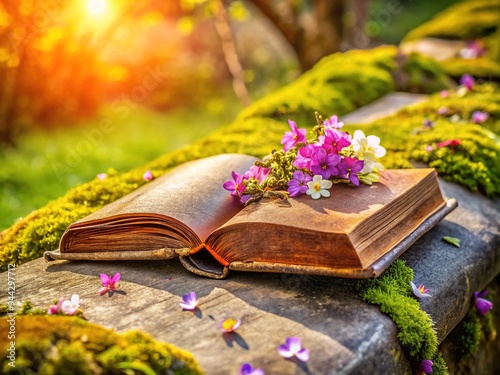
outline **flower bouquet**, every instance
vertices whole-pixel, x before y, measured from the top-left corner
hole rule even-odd
[[[352,136],[348,133],[341,130],[344,124],[338,121],[338,117],[334,115],[324,121],[322,116],[316,113],[316,120],[317,124],[312,130],[312,138],[307,140],[305,128],[297,128],[295,121],[289,120],[290,131],[286,131],[280,143],[284,145],[282,150],[273,150],[270,156],[261,161],[257,161],[249,170],[243,174],[232,171],[232,179],[225,182],[222,186],[233,195],[239,197],[241,202],[247,204],[263,198],[279,198],[294,197],[305,193],[315,199],[330,196],[330,188],[335,184],[343,183],[358,186],[362,183],[371,185],[379,180],[379,173],[383,168],[378,159],[384,156],[386,152],[385,148],[380,145],[380,139],[373,135],[367,136],[360,130],[356,130]]]

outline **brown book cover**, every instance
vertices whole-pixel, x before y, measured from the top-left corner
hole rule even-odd
[[[71,260],[142,260],[179,258],[187,269],[197,274],[215,278],[225,278],[230,270],[314,274],[356,278],[376,277],[420,237],[457,206],[454,199],[444,200],[433,168],[382,171],[379,183],[354,187],[342,184],[330,188],[331,197],[314,200],[307,196],[284,199],[263,200],[244,206],[221,187],[233,170],[243,173],[257,160],[252,156],[236,154],[225,154],[186,163],[94,213],[70,225],[62,236],[58,250],[44,253],[46,260],[64,259]]]

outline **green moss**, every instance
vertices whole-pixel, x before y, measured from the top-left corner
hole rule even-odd
[[[499,27],[500,23],[500,3],[489,0],[469,0],[459,2],[439,13],[429,21],[421,25],[413,30],[405,37],[404,41],[418,40],[427,37],[431,37],[455,40],[469,40],[487,37],[493,35]],[[489,57],[497,61],[498,56],[496,55]]]
[[[413,279],[413,270],[407,266],[402,260],[396,260],[379,278],[371,280],[365,281],[361,287],[361,296],[366,302],[380,306],[381,311],[389,315],[399,329],[398,337],[401,342],[412,358],[415,359],[413,364],[416,366],[422,359],[432,359],[437,351],[438,344],[432,320],[428,314],[421,310],[419,302],[413,297],[410,283]]]
[[[461,1],[438,14],[434,18],[411,31],[405,38],[403,42],[419,40],[425,38],[436,38],[466,41],[480,39],[485,47],[486,53],[482,58],[473,59],[451,58],[440,63],[449,76],[458,77],[464,74],[471,74],[478,77],[489,78],[500,78],[500,3],[489,0]]]
[[[156,341],[146,334],[141,332],[135,331],[120,334],[75,317],[25,316],[16,316],[16,368],[8,366],[8,359],[5,355],[0,358],[0,371],[5,374],[34,374],[38,373],[53,374],[93,374],[97,373],[114,374],[123,374],[122,368],[126,368],[126,364],[137,364],[128,368],[137,368],[150,369],[152,373],[191,374],[201,374],[202,371],[191,354],[168,344]],[[3,318],[0,327],[6,332],[8,322]],[[0,348],[4,353],[8,346],[3,340]]]
[[[447,74],[458,79],[460,77],[466,74],[472,74],[476,77],[484,78],[485,79],[500,78],[500,63],[496,61],[483,57],[475,59],[471,59],[453,58],[442,61],[441,65]]]

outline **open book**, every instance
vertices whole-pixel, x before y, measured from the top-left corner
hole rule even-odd
[[[440,191],[435,171],[431,169],[389,170],[382,172],[380,182],[370,186],[333,185],[330,198],[313,199],[306,195],[295,198],[258,201],[245,207],[221,186],[234,170],[243,173],[257,160],[249,155],[225,154],[186,163],[86,217],[70,225],[61,238],[59,250],[44,253],[46,260],[64,259],[72,260],[142,260],[179,258],[183,265],[194,273],[214,278],[225,278],[231,270],[314,274],[356,278],[376,277],[421,236],[457,206],[454,199],[445,200]]]

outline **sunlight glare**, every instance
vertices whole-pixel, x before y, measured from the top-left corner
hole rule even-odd
[[[107,9],[107,1],[105,0],[88,0],[87,3],[87,8],[90,13],[96,16],[100,16],[100,15],[104,14]]]

